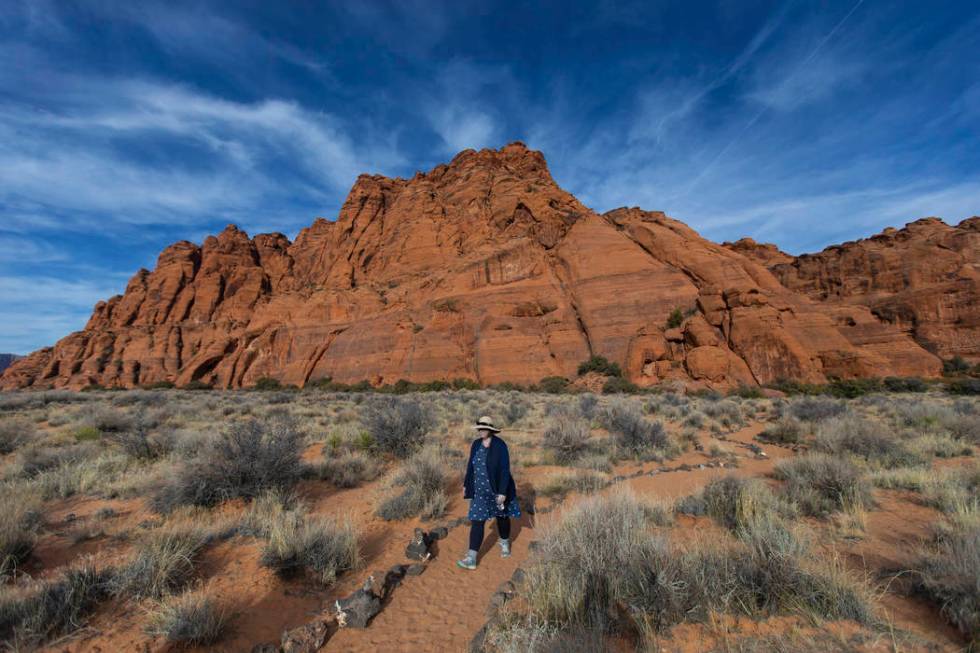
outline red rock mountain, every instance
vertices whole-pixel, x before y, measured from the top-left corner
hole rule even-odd
[[[714,387],[770,382],[783,377],[819,382],[831,376],[937,375],[942,368],[938,353],[976,353],[977,243],[976,218],[953,229],[939,222],[915,223],[904,230],[811,256],[797,258],[746,241],[727,247],[704,240],[689,227],[660,213],[626,207],[598,215],[556,185],[541,154],[517,142],[499,150],[463,151],[450,162],[409,180],[361,175],[334,222],[318,219],[292,242],[279,233],[250,237],[233,225],[199,245],[181,240],[162,251],[154,271],[139,270],[122,295],[97,304],[86,328],[14,363],[0,378],[0,388],[103,385],[130,386],[166,380],[184,384],[197,379],[222,387],[248,386],[265,375],[299,386],[326,377],[347,383],[366,379],[376,384],[464,377],[486,384],[508,381],[528,383],[554,374],[573,378],[580,362],[597,353],[621,364],[634,382],[647,385],[670,379]],[[668,317],[678,307],[686,317],[678,328],[666,328]],[[883,238],[903,243],[890,256],[881,256]],[[907,273],[913,255],[930,267]]]

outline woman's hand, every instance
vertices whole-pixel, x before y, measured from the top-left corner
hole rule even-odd
[[[505,502],[507,496],[500,494],[499,493],[496,497],[496,501],[498,505],[502,508]]]

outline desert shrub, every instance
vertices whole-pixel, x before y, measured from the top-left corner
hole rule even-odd
[[[33,423],[26,418],[18,417],[4,418],[0,423],[0,455],[11,453],[33,440],[35,433],[35,427]]]
[[[968,372],[970,369],[970,364],[961,355],[956,355],[951,358],[943,361],[943,374],[962,374]]]
[[[665,323],[666,329],[672,329],[680,327],[684,318],[683,313],[679,307],[675,307],[669,315]]]
[[[79,444],[59,447],[26,447],[18,451],[15,463],[16,475],[26,478],[34,478],[45,472],[92,457],[97,454],[97,448],[90,444]]]
[[[101,433],[116,433],[129,429],[132,425],[132,418],[127,413],[102,404],[90,404],[83,407],[81,415],[81,426],[94,428]]]
[[[579,457],[588,449],[591,432],[589,423],[579,418],[568,416],[560,416],[551,420],[543,434],[543,444],[545,448],[552,452],[558,464],[567,464]]]
[[[34,546],[41,521],[41,513],[42,497],[36,489],[26,485],[16,485],[10,484],[0,488],[0,579],[4,578],[29,556]]]
[[[158,432],[154,431],[155,425],[155,420],[141,412],[135,416],[131,428],[125,431],[111,434],[107,436],[107,440],[114,443],[124,452],[133,459],[146,461],[159,459],[172,451],[175,445],[174,431]]]
[[[827,392],[837,397],[848,398],[856,398],[870,393],[882,391],[883,387],[882,380],[875,378],[862,378],[858,379],[833,379],[827,386]]]
[[[834,454],[852,454],[868,461],[888,467],[894,467],[923,464],[927,461],[910,451],[896,437],[881,424],[858,416],[850,416],[826,421],[819,426],[814,442],[814,450]]]
[[[541,392],[552,394],[560,394],[568,391],[570,384],[569,380],[567,378],[558,376],[549,376],[541,379],[537,385],[537,389]]]
[[[980,395],[980,379],[959,379],[952,382],[947,386],[948,392],[955,395]]]
[[[598,402],[598,397],[591,393],[584,393],[579,398],[579,412],[583,418],[590,421],[594,418]]]
[[[348,522],[339,523],[331,518],[307,516],[298,510],[282,511],[278,517],[268,525],[267,540],[261,555],[261,564],[274,570],[282,576],[289,577],[305,570],[312,572],[322,585],[331,585],[341,573],[353,569],[359,561],[357,534],[353,526]]]
[[[779,499],[762,481],[744,479],[729,475],[711,480],[703,489],[701,494],[704,504],[704,512],[720,524],[732,531],[747,528],[748,524],[761,515],[793,516],[794,511],[792,507]]]
[[[931,469],[922,467],[910,468],[901,467],[888,469],[875,469],[870,476],[871,482],[876,487],[890,489],[900,489],[916,491],[921,491],[927,486],[934,475]]]
[[[765,396],[761,388],[757,386],[751,386],[743,384],[739,384],[737,388],[731,390],[729,394],[744,399],[761,399]]]
[[[611,482],[608,474],[587,470],[580,470],[573,472],[563,472],[549,475],[536,488],[537,494],[547,497],[563,497],[574,491],[586,494],[594,492],[607,487]]]
[[[704,403],[702,409],[704,414],[713,419],[717,420],[725,427],[730,429],[744,425],[745,421],[742,415],[741,408],[737,402],[730,400],[722,401],[711,401]]]
[[[601,423],[614,437],[617,447],[625,454],[631,456],[641,456],[655,450],[664,451],[669,445],[669,439],[661,423],[647,420],[635,406],[629,403],[619,401],[611,403],[600,412],[599,417]]]
[[[883,381],[885,389],[891,392],[912,392],[919,393],[928,391],[928,385],[922,379],[915,377],[886,377]]]
[[[33,587],[19,591],[4,588],[0,593],[0,639],[14,650],[34,650],[41,644],[57,636],[71,633],[84,626],[85,618],[108,593],[111,571],[97,568],[91,562],[85,562],[69,569],[58,578],[34,583]]]
[[[147,628],[147,633],[154,636],[162,636],[172,643],[183,645],[208,645],[220,640],[227,628],[229,615],[219,604],[215,596],[208,589],[203,589],[165,598],[154,606],[150,613]]]
[[[763,515],[746,524],[737,542],[700,542],[682,545],[649,531],[648,511],[631,495],[615,494],[579,502],[543,536],[540,556],[527,568],[521,605],[492,629],[489,641],[507,641],[509,632],[534,628],[554,634],[582,628],[595,632],[631,629],[642,634],[655,634],[684,621],[707,621],[713,613],[724,612],[762,616],[786,613],[802,614],[821,619],[853,619],[863,624],[873,621],[867,590],[834,562],[807,555],[805,541],[779,521]],[[630,606],[627,614],[617,606]]]
[[[977,507],[974,503],[972,518],[960,524],[948,522],[934,545],[920,552],[917,568],[917,588],[939,607],[944,616],[966,636],[974,646],[980,643],[980,521],[977,517]]]
[[[324,458],[315,468],[317,477],[334,485],[339,488],[354,488],[377,477],[381,469],[377,463],[362,452],[349,452],[336,456],[330,456],[324,450]]]
[[[942,426],[949,434],[953,438],[962,442],[976,445],[980,445],[980,415],[954,413],[942,420]]]
[[[119,569],[112,580],[112,591],[114,595],[135,598],[159,598],[183,588],[193,579],[196,559],[207,541],[207,536],[201,529],[185,526],[171,526],[149,534],[138,546],[133,557]]]
[[[573,464],[577,468],[601,472],[608,474],[613,473],[613,464],[608,454],[587,454],[576,459]]]
[[[193,380],[180,387],[182,390],[193,391],[209,391],[214,389],[211,384],[200,380]]]
[[[802,426],[799,421],[791,417],[784,417],[779,420],[765,429],[757,436],[759,440],[779,444],[794,444],[799,442],[802,438]]]
[[[788,408],[791,415],[803,421],[819,421],[838,416],[844,413],[848,409],[844,403],[830,399],[815,397],[803,397],[790,403]]]
[[[603,394],[631,394],[639,392],[640,387],[628,380],[622,377],[611,377],[604,382],[602,390]]]
[[[872,503],[870,484],[857,467],[849,459],[818,453],[811,453],[778,463],[774,471],[777,478],[786,481],[785,492],[787,497],[798,505],[801,510],[808,515],[823,516],[851,507],[869,507]]]
[[[261,421],[253,420],[233,423],[225,432],[210,442],[197,458],[180,467],[172,480],[158,488],[151,499],[151,504],[158,512],[169,512],[179,505],[211,506],[232,498],[252,499],[267,489],[291,487],[300,477],[303,468],[300,456],[302,441],[301,434],[292,419],[278,418]]]
[[[440,517],[449,504],[444,490],[448,480],[443,462],[436,451],[430,450],[423,450],[404,462],[389,480],[390,491],[378,507],[377,514],[383,519],[391,521],[419,515],[428,519]]]
[[[948,516],[953,515],[976,508],[977,497],[980,496],[980,464],[975,464],[967,467],[947,469],[932,474],[927,483],[921,488],[924,503],[938,509]]]
[[[433,426],[433,417],[430,408],[416,400],[398,397],[377,397],[365,407],[363,421],[374,442],[374,446],[381,452],[391,454],[399,458],[407,458],[421,447],[426,436]]]
[[[81,426],[74,430],[74,437],[77,442],[89,442],[101,440],[102,434],[95,426]]]
[[[254,390],[263,391],[275,391],[280,390],[282,386],[278,379],[270,377],[261,377],[255,380],[253,387]]]
[[[602,356],[595,355],[580,364],[577,371],[578,375],[584,375],[590,372],[595,372],[604,375],[614,377],[622,377],[622,371],[619,365],[615,362],[611,362]]]
[[[530,403],[521,397],[516,393],[510,393],[506,398],[503,404],[504,406],[502,413],[505,425],[512,426],[525,417],[531,408]]]

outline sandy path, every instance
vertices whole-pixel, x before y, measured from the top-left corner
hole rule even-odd
[[[524,516],[513,525],[513,555],[508,559],[500,558],[495,527],[488,526],[478,570],[468,571],[457,568],[455,562],[467,548],[468,526],[454,528],[446,540],[438,542],[437,555],[423,575],[408,578],[394,592],[390,601],[366,629],[341,629],[327,643],[324,650],[356,653],[382,651],[441,651],[450,652],[465,651],[473,637],[486,621],[489,601],[499,585],[509,579],[515,569],[524,564],[529,555],[528,543],[538,536],[535,531],[560,515],[560,509],[546,515]],[[789,450],[766,446],[768,458],[758,459],[738,444],[747,444],[765,426],[756,424],[727,437],[739,458],[739,468],[709,468],[667,472],[633,478],[612,485],[602,492],[610,492],[627,486],[640,495],[672,499],[694,492],[715,477],[733,473],[745,476],[762,475],[771,470],[775,461],[793,454]],[[690,452],[665,464],[670,467],[686,464],[697,466],[710,460],[702,453]],[[383,556],[384,562],[394,564],[405,561],[399,556],[413,529],[400,527],[403,536],[395,556]],[[634,464],[616,470],[620,474],[642,469],[649,472],[662,465],[648,462],[639,468]],[[465,514],[465,502],[455,501],[449,518]],[[541,470],[522,470],[524,477],[535,478]],[[562,507],[573,506],[579,497],[571,495]]]

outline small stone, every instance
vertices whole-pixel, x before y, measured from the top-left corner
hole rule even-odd
[[[448,535],[448,528],[441,526],[430,531],[429,536],[434,540],[440,540],[446,538]]]
[[[412,539],[405,549],[405,554],[409,559],[420,560],[428,560],[431,556],[430,547],[433,540],[426,532],[419,528],[416,528]]]
[[[699,464],[698,467],[699,470],[701,470],[705,469],[705,465],[703,464]]]
[[[411,576],[417,576],[422,574],[426,569],[426,564],[416,563],[407,567],[406,575]]]
[[[286,653],[313,653],[319,650],[325,643],[329,635],[329,624],[324,620],[318,620],[285,632],[284,631],[281,642],[281,652]]]
[[[339,626],[343,627],[366,628],[371,620],[381,609],[381,600],[379,596],[367,589],[363,588],[354,592],[348,597],[335,602],[336,619]]]

